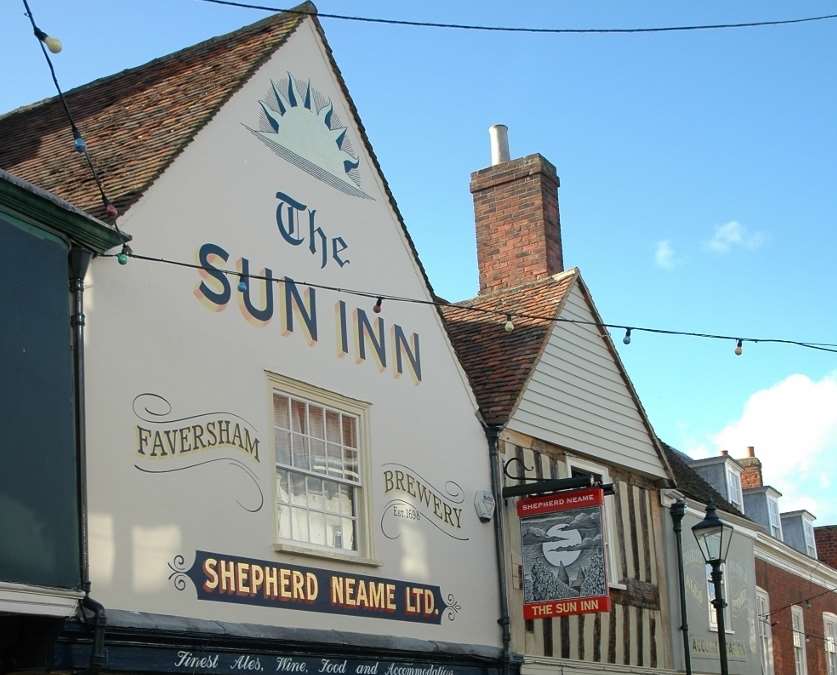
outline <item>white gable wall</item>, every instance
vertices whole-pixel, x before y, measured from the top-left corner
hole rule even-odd
[[[660,477],[667,475],[630,391],[604,340],[595,326],[556,322],[544,350],[523,392],[507,428],[601,460]],[[577,282],[569,292],[559,317],[594,322],[595,318]]]
[[[317,340],[310,340],[297,313],[292,333],[281,325],[283,286],[273,284],[274,314],[262,323],[248,316],[233,278],[230,301],[218,305],[199,297],[201,281],[218,292],[222,285],[195,270],[135,260],[122,267],[113,258],[95,260],[88,284],[87,359],[88,475],[93,596],[107,607],[240,622],[342,630],[496,645],[498,604],[492,525],[478,522],[473,506],[476,492],[489,488],[488,452],[472,397],[434,307],[385,301],[380,316],[371,311],[375,300],[317,288]],[[352,118],[310,18],[227,103],[120,222],[132,236],[135,253],[195,263],[206,242],[227,250],[230,259],[215,265],[232,268],[245,256],[254,275],[269,267],[277,278],[421,298],[430,296]],[[266,370],[369,405],[369,451],[367,463],[368,536],[373,540],[372,565],[312,557],[274,548],[274,448],[270,382]],[[169,564],[180,554],[188,568],[197,550],[438,586],[457,611],[438,608],[443,621],[437,625],[197,599],[191,580],[181,592],[173,586]],[[360,187],[371,199],[344,193],[277,155],[242,125],[258,128],[259,103],[289,71],[331,99],[359,159]],[[223,411],[250,421],[262,443],[259,461],[234,448],[201,450],[199,459],[239,459],[255,476],[266,502],[252,513],[238,503],[252,504],[252,481],[221,462],[185,469],[195,455],[153,459],[137,454],[139,420],[132,403],[140,393],[159,393],[172,403],[171,419]],[[392,519],[393,498],[415,506],[416,498],[387,489],[383,471],[398,462],[444,492],[453,481],[461,487],[461,526],[450,537],[433,524],[433,506],[413,518]],[[316,210],[316,223],[329,237],[341,236],[346,244],[343,268],[331,260],[321,269],[319,256],[282,239],[275,220],[280,191]],[[383,317],[387,333],[387,365],[379,368],[370,345],[363,361],[350,333],[347,354],[342,355],[338,302],[343,300],[348,313],[362,308],[372,323]],[[421,382],[414,382],[408,367],[396,378],[393,325],[420,339]],[[264,308],[264,282],[252,280],[254,305]],[[308,236],[307,212],[297,235]]]

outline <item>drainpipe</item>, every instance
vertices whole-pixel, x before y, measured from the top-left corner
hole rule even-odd
[[[670,506],[670,512],[676,544],[679,591],[681,626],[684,653],[685,675],[692,675],[687,616],[682,544],[681,527],[686,508],[685,500],[677,500]]]
[[[72,295],[72,309],[70,318],[72,337],[75,405],[75,427],[78,518],[79,524],[79,559],[82,589],[86,595],[81,602],[80,612],[83,620],[88,623],[92,619],[94,623],[93,651],[89,668],[90,672],[96,672],[105,664],[104,635],[106,620],[104,607],[90,597],[91,582],[89,576],[86,455],[85,393],[84,366],[84,279],[93,253],[74,245],[69,254],[70,278],[70,291]]]
[[[495,550],[499,584],[500,606],[500,616],[497,623],[501,626],[502,645],[502,669],[503,675],[510,675],[511,669],[511,635],[507,588],[507,581],[505,559],[505,551],[503,533],[502,483],[499,468],[498,438],[500,427],[495,425],[485,425],[484,429],[488,440],[491,478],[491,487],[495,503],[495,512],[493,521],[494,529]]]

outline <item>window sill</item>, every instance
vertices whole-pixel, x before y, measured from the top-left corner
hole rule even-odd
[[[357,555],[326,550],[321,550],[283,542],[274,542],[273,549],[277,552],[281,552],[290,553],[302,556],[333,560],[371,567],[379,567],[383,564],[381,561]]]
[[[627,585],[623,583],[619,582],[609,582],[607,586],[611,589],[622,590],[627,590]]]

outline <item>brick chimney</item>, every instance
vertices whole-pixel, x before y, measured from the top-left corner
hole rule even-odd
[[[837,525],[815,527],[814,531],[817,551],[819,560],[833,568],[837,568]]]
[[[742,489],[763,487],[762,466],[760,461],[755,455],[755,450],[754,446],[748,446],[747,451],[747,457],[736,460],[743,468],[741,477]]]
[[[492,166],[472,173],[470,187],[474,202],[480,284],[480,293],[486,293],[554,275],[563,271],[563,263],[557,191],[559,180],[555,167],[539,153],[508,161],[508,148],[505,127],[496,124],[491,130],[492,142]]]

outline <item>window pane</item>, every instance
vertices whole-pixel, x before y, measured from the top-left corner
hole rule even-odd
[[[325,437],[325,426],[324,412],[323,408],[315,405],[309,404],[309,413],[310,435],[315,438],[324,439]]]
[[[278,501],[285,503],[289,502],[288,479],[288,472],[280,470],[281,471],[277,471],[276,482],[276,496]]]
[[[308,450],[308,439],[300,434],[293,434],[292,438],[293,442],[293,465],[298,468],[309,470],[310,466]]]
[[[331,410],[326,410],[326,437],[328,441],[339,443],[341,442],[341,438],[339,418],[339,414]]]
[[[342,414],[343,445],[354,448],[357,448],[356,427],[356,418]]]
[[[310,454],[311,470],[318,473],[327,474],[327,467],[325,443],[324,441],[312,438],[309,442],[310,448]]]
[[[308,529],[308,512],[302,509],[292,508],[292,538],[298,541],[305,542],[309,542]]]
[[[326,533],[328,545],[337,549],[343,549],[343,539],[342,524],[340,519],[329,515],[326,519],[327,532]]]
[[[325,517],[322,513],[310,512],[310,542],[313,544],[322,545],[326,545],[326,540]]]
[[[305,433],[307,429],[307,425],[306,404],[302,401],[293,398],[291,410],[292,414],[292,429],[296,432]]]
[[[287,465],[291,465],[290,442],[290,433],[286,431],[275,430],[276,454],[276,461],[281,464]]]
[[[302,506],[307,506],[305,482],[305,477],[295,473],[290,473],[290,482],[291,504]]]
[[[322,479],[310,477],[307,477],[308,507],[312,509],[323,510],[324,508],[322,492]]]
[[[346,485],[339,485],[339,511],[342,515],[351,516],[355,515],[354,502],[353,495],[354,489]]]
[[[288,398],[279,394],[273,394],[274,410],[274,425],[285,429],[289,429],[289,405]]]
[[[353,551],[356,550],[355,535],[356,522],[351,519],[343,518],[341,521],[341,530],[342,542],[344,550],[349,550]]]
[[[341,446],[333,443],[328,443],[328,475],[336,477],[343,478],[343,463],[342,459]]]
[[[330,513],[340,513],[340,487],[336,482],[326,480],[323,481],[324,493],[324,500],[325,510]]]
[[[358,483],[360,482],[358,459],[358,452],[355,450],[346,449],[344,452],[345,479]]]

